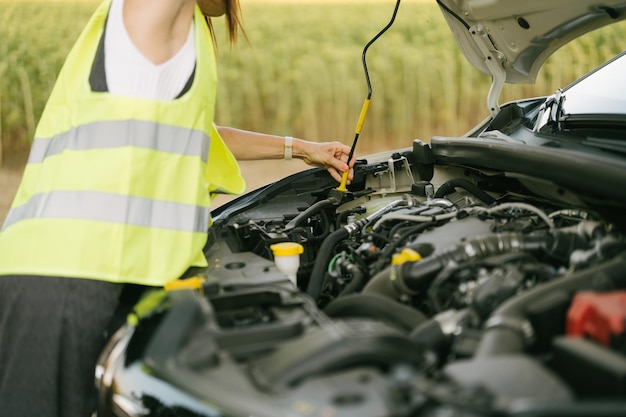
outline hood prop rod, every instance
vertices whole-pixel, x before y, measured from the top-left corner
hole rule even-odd
[[[372,87],[366,60],[366,53],[369,48],[380,36],[390,28],[395,20],[400,4],[401,0],[397,0],[395,6],[391,19],[384,28],[379,31],[364,47],[362,55],[362,62],[367,84],[368,92],[367,97],[364,101],[355,131],[355,135],[348,158],[348,162],[352,160],[360,133],[364,123],[365,118],[367,114],[371,100],[372,92]],[[348,191],[346,187],[348,178],[349,169],[342,174],[342,180],[340,184],[337,188],[338,191],[344,192]]]

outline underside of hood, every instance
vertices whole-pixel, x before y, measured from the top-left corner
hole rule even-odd
[[[492,75],[494,83],[488,104],[492,113],[497,109],[497,97],[504,83],[534,83],[541,66],[550,55],[567,43],[583,34],[626,18],[626,0],[436,0],[440,7],[464,55],[473,66],[485,73]]]

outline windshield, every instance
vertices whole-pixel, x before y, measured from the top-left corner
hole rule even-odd
[[[564,93],[565,99],[562,103],[562,115],[576,115],[615,114],[626,115],[626,54],[622,53],[616,58],[596,71],[591,73],[587,76],[568,88]]]

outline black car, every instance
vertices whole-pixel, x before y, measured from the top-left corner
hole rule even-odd
[[[205,253],[210,267],[191,271],[172,286],[145,294],[102,355],[95,380],[100,394],[99,416],[359,417],[376,416],[626,416],[626,54],[621,54],[550,97],[531,98],[500,105],[499,96],[503,84],[533,82],[542,63],[554,51],[578,36],[626,17],[625,0],[439,0],[441,10],[470,63],[494,78],[486,103],[491,116],[465,136],[407,140],[407,147],[358,159],[351,185],[342,190],[323,169],[313,169],[297,173],[240,197],[214,210]],[[283,255],[290,257],[292,270],[282,268]]]

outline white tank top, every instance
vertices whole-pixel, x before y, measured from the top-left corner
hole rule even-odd
[[[192,22],[186,42],[174,56],[162,64],[155,64],[148,59],[139,51],[130,38],[123,21],[123,8],[124,0],[112,0],[106,28],[104,49],[105,53],[105,73],[109,93],[121,95],[165,101],[175,99],[183,89],[193,72],[195,65],[195,45],[193,27]]]

